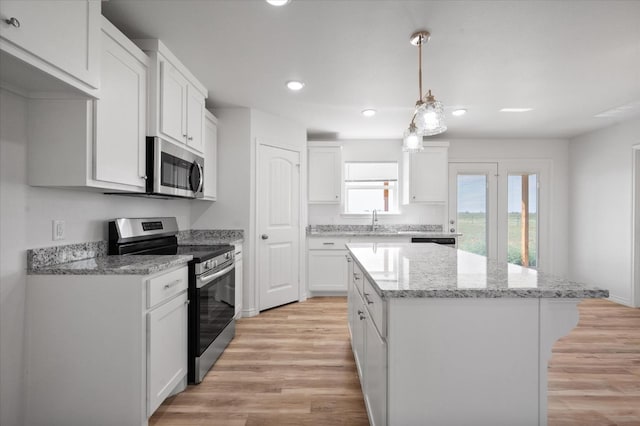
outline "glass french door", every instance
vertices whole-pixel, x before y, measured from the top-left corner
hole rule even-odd
[[[503,160],[499,164],[486,162],[472,163],[449,163],[449,200],[448,231],[462,233],[458,240],[459,249],[515,264],[537,269],[543,263],[550,266],[549,249],[540,250],[542,240],[548,241],[548,206],[548,195],[540,184],[541,177],[549,175],[549,163],[543,160]]]
[[[449,163],[449,214],[448,231],[463,234],[458,239],[458,248],[467,251],[492,258],[497,258],[497,208],[498,203],[497,190],[497,183],[498,167],[497,163]]]

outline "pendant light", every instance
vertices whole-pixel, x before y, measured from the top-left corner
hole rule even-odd
[[[422,82],[422,46],[428,42],[431,34],[427,31],[418,31],[411,36],[410,43],[418,47],[419,55],[419,96],[415,106],[415,110],[410,125],[404,134],[403,143],[403,151],[410,152],[417,152],[423,150],[423,136],[430,136],[440,134],[447,130],[444,120],[444,111],[442,103],[436,100],[430,90],[423,97]]]

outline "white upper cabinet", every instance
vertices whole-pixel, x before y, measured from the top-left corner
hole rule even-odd
[[[403,174],[403,204],[414,203],[446,204],[448,195],[448,142],[434,142],[432,143],[425,143],[425,147],[424,151],[417,153],[405,153],[403,163],[404,167]]]
[[[187,93],[187,118],[186,122],[187,126],[187,145],[195,150],[199,152],[204,152],[204,128],[205,122],[204,118],[205,114],[205,98],[194,86],[189,86]]]
[[[28,113],[30,134],[28,148],[28,181],[30,185],[76,188],[92,188],[106,191],[145,192],[146,91],[149,58],[110,23],[102,17],[101,99],[97,100],[87,99],[30,99]]]
[[[100,36],[101,2],[92,0],[61,0],[55,1],[35,0],[31,1],[3,0],[0,3],[0,51],[5,52],[14,57],[73,87],[93,96],[97,96],[100,83]],[[20,81],[20,72],[15,69],[9,71],[5,69],[2,75],[11,74],[16,78],[11,83],[28,90],[33,88],[23,86],[31,83]],[[42,86],[32,89],[43,90]],[[8,61],[6,56],[3,62]]]
[[[147,87],[148,57],[130,41],[107,20],[103,18],[102,56],[101,61],[101,98],[96,102],[97,114],[97,126],[95,146],[95,180],[110,182],[144,188],[145,184],[146,93]]]
[[[187,108],[187,90],[188,82],[176,68],[166,61],[160,61],[160,79],[161,83],[160,102],[160,131],[166,135],[178,141],[185,142],[187,135],[187,118],[186,114]]]
[[[151,65],[149,103],[150,110],[148,134],[152,136],[158,136],[188,147],[198,153],[204,153],[204,128],[205,100],[208,96],[206,89],[160,40],[150,39],[134,41],[151,57]]]
[[[204,156],[205,160],[204,167],[204,178],[203,197],[199,200],[204,200],[215,201],[217,197],[217,119],[213,114],[206,110],[205,111],[205,127],[204,150]]]
[[[308,202],[322,204],[339,204],[341,200],[342,174],[342,150],[341,146],[313,145],[309,144],[308,151]]]

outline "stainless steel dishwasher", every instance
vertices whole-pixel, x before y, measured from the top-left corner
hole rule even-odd
[[[411,240],[412,243],[433,243],[450,247],[457,248],[457,239],[454,235],[454,237],[412,237]]]

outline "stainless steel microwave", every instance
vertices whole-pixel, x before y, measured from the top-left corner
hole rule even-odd
[[[147,174],[146,193],[152,194],[191,198],[203,198],[204,166],[204,158],[170,142],[157,137],[147,137],[146,144],[146,168]]]

